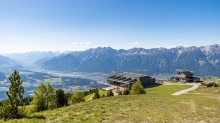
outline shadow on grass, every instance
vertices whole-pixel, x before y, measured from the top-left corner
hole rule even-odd
[[[25,118],[32,119],[46,119],[46,117],[42,115],[32,115],[34,116],[29,116]]]
[[[154,83],[156,84],[150,85],[145,87],[145,89],[154,87],[162,85],[163,84],[158,83]]]

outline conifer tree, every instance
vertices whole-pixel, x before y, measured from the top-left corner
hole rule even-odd
[[[65,102],[68,102],[67,98],[64,96],[66,96],[64,92],[65,91],[61,89],[57,89],[59,90],[56,90],[56,95],[57,107],[62,107],[66,104],[68,104]]]
[[[106,97],[105,96],[105,94],[103,94],[99,97],[102,98]]]
[[[99,99],[100,98],[100,94],[96,91],[94,94],[93,99]]]
[[[9,92],[8,90],[7,94],[9,101],[9,103],[11,107],[11,118],[18,118],[20,117],[19,114],[18,106],[22,104],[23,100],[22,102],[23,99],[24,89],[22,86],[23,79],[22,81],[21,78],[19,74],[20,73],[15,70],[13,74],[9,76],[10,83]]]
[[[113,90],[109,90],[107,93],[106,97],[114,96],[113,92],[111,91]]]

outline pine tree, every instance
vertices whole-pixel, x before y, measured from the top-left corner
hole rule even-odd
[[[64,90],[60,89],[59,89],[57,90],[56,91],[56,99],[57,103],[56,101],[57,107],[62,107],[66,104],[67,100],[65,96]]]
[[[96,91],[94,94],[93,99],[99,99],[100,98],[100,94]]]
[[[111,91],[113,90],[109,90],[107,93],[106,97],[114,96],[113,92]]]
[[[9,101],[9,103],[11,107],[12,111],[11,109],[11,114],[12,118],[19,118],[22,116],[19,116],[19,112],[18,107],[21,103],[22,105],[23,100],[21,99],[23,99],[24,89],[22,86],[22,82],[23,82],[21,79],[20,75],[18,74],[20,73],[15,70],[13,74],[9,76],[10,83],[9,92],[8,90],[7,94]]]
[[[69,100],[70,100],[72,95],[74,95],[70,92],[66,92],[68,93],[65,93],[65,106],[68,106],[69,104]]]
[[[99,92],[99,89],[97,87],[95,90],[94,88],[94,93]]]

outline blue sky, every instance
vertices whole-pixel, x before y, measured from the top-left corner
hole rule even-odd
[[[24,52],[29,51],[75,51],[98,47],[109,46],[116,49],[129,49],[133,47],[154,48],[161,47],[190,46],[200,46],[214,44],[220,44],[220,0],[18,0],[0,0],[0,53]]]

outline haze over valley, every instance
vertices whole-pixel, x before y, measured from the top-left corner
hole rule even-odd
[[[24,53],[5,54],[0,56],[0,89],[1,99],[5,99],[6,97],[5,93],[10,85],[9,81],[7,78],[14,70],[18,70],[20,72],[26,92],[26,96],[31,96],[35,88],[42,82],[49,82],[56,88],[62,88],[67,91],[74,91],[78,89],[85,90],[92,88],[98,88],[107,87],[102,83],[106,83],[106,77],[116,72],[121,72],[123,71],[150,75],[158,79],[169,79],[179,71],[184,70],[190,70],[197,76],[204,77],[208,75],[215,77],[218,77],[220,73],[220,45],[216,44],[211,45],[196,47],[195,46],[189,47],[161,48],[154,48],[150,49],[138,48],[134,48],[127,50],[119,49],[121,50],[116,50],[110,47],[103,47],[93,48],[83,51],[78,51],[61,53],[55,52],[40,52],[36,51],[32,52]]]

